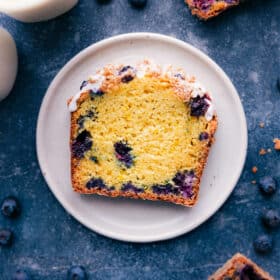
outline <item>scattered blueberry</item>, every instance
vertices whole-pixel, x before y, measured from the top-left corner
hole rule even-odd
[[[262,280],[263,278],[259,276],[252,266],[250,265],[246,265],[241,269],[240,274],[240,280]]]
[[[199,117],[200,116],[204,116],[208,109],[209,105],[208,101],[207,103],[208,96],[206,95],[202,97],[198,96],[194,98],[192,98],[190,102],[191,116]]]
[[[20,269],[16,271],[12,278],[12,280],[29,280],[31,279],[29,275],[28,276],[27,272],[21,269]]]
[[[199,136],[199,140],[202,141],[210,139],[209,138],[209,134],[206,132],[201,132]]]
[[[133,162],[133,156],[129,153],[133,150],[132,149],[127,143],[123,141],[119,141],[114,144],[115,154],[116,158],[121,162],[128,168],[129,168],[132,166]]]
[[[7,197],[3,200],[1,207],[2,214],[7,217],[13,218],[17,217],[20,213],[20,206],[18,201],[15,197],[11,196]]]
[[[280,224],[280,215],[279,211],[271,209],[267,210],[266,210],[262,213],[262,217],[261,217],[263,222],[267,227],[274,228],[278,227]]]
[[[12,231],[8,229],[0,229],[0,246],[7,246],[11,245],[13,237]]]
[[[131,191],[136,193],[140,193],[144,192],[144,189],[143,188],[139,188],[134,185],[130,182],[129,182],[125,184],[124,184],[121,189],[121,191]]]
[[[87,274],[84,267],[82,266],[72,266],[68,271],[67,276],[67,280],[84,280],[88,279]]]
[[[133,6],[138,8],[142,8],[143,7],[147,4],[147,0],[129,0],[129,3]]]
[[[254,246],[254,248],[257,252],[265,254],[266,253],[270,252],[272,250],[273,242],[272,238],[270,236],[263,234],[256,238],[253,244]]]
[[[93,178],[91,179],[87,182],[86,187],[89,189],[95,188],[96,189],[101,190],[106,188],[106,185],[101,178]]]
[[[273,177],[267,176],[263,177],[259,180],[259,187],[262,192],[267,195],[271,195],[275,193],[277,188],[277,184],[276,180]]]
[[[72,152],[74,157],[79,158],[79,159],[83,157],[85,152],[91,149],[92,145],[92,142],[90,133],[87,131],[85,130],[79,134],[76,139],[76,140],[73,141],[72,146]]]

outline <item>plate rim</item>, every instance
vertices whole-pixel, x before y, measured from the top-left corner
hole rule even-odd
[[[244,168],[247,154],[248,144],[248,134],[246,117],[240,97],[234,85],[228,76],[218,64],[202,51],[188,43],[176,38],[157,33],[143,32],[135,32],[131,33],[126,33],[103,39],[90,45],[76,54],[60,69],[51,82],[42,100],[39,111],[36,129],[36,152],[39,165],[43,176],[50,190],[66,212],[70,214],[73,218],[90,230],[95,232],[103,236],[117,240],[126,242],[145,243],[161,241],[174,238],[190,232],[205,222],[218,211],[227,200],[236,186]],[[243,138],[243,157],[238,171],[232,179],[232,183],[229,192],[224,198],[217,201],[216,208],[203,216],[203,218],[189,226],[187,228],[183,227],[178,230],[169,231],[155,237],[147,236],[140,237],[112,232],[108,230],[93,226],[79,213],[77,213],[68,206],[69,202],[58,194],[55,188],[52,187],[51,176],[44,171],[44,167],[47,161],[43,159],[40,153],[40,143],[42,143],[41,134],[40,132],[43,128],[43,122],[42,122],[47,106],[43,106],[51,99],[53,90],[58,84],[62,77],[78,62],[88,55],[89,52],[93,52],[97,49],[126,40],[138,40],[141,39],[149,39],[161,41],[176,45],[193,53],[205,62],[222,77],[227,86],[231,89],[232,94],[231,95],[238,106],[238,113],[241,121],[240,126]]]

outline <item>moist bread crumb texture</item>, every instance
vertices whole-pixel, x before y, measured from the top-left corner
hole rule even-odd
[[[192,206],[197,202],[200,180],[214,136],[217,125],[217,118],[213,108],[212,99],[207,91],[192,77],[188,77],[181,71],[168,67],[164,69],[145,60],[134,67],[127,65],[108,65],[88,80],[83,82],[79,93],[70,100],[68,104],[71,114],[71,137],[70,141],[71,155],[71,168],[72,184],[75,191],[85,194],[97,194],[111,196],[123,196],[153,200],[164,200],[183,205]]]
[[[213,275],[208,278],[208,280],[274,280],[274,278],[270,276],[267,272],[263,271],[259,266],[243,255],[239,253],[237,253],[229,260],[224,264],[224,266],[217,270]]]
[[[234,6],[236,6],[242,2],[242,0],[185,0],[186,4],[187,3],[191,10],[192,14],[197,16],[201,19],[206,20],[216,16],[226,10]]]

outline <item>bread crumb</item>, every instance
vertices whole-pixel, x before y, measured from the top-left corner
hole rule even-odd
[[[260,122],[259,125],[260,128],[264,128],[265,124],[264,122]]]
[[[256,166],[253,166],[252,168],[252,172],[255,173],[257,173],[258,169]]]
[[[251,182],[252,184],[256,184],[257,183],[256,180],[252,180]]]
[[[259,155],[264,155],[268,152],[266,150],[262,148],[261,150],[260,148]]]
[[[275,143],[274,148],[276,150],[280,150],[280,139],[276,138],[272,141]]]

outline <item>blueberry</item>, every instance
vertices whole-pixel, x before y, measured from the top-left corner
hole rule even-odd
[[[140,193],[144,192],[144,189],[143,188],[139,188],[134,185],[130,182],[129,182],[125,184],[124,184],[121,189],[121,191],[131,191],[136,193]]]
[[[27,272],[21,269],[20,269],[16,271],[12,278],[12,280],[29,280],[31,279],[29,275],[28,276]]]
[[[86,185],[87,189],[91,189],[95,188],[96,189],[101,190],[106,188],[106,185],[101,178],[93,178],[89,180]]]
[[[101,90],[99,89],[95,91],[91,90],[89,91],[91,98],[95,98],[96,96],[100,96],[104,95],[104,92]]]
[[[88,84],[88,81],[83,81],[80,87],[80,91],[81,90]]]
[[[267,176],[263,177],[259,180],[259,187],[262,192],[267,195],[271,195],[275,193],[277,188],[277,184],[276,180],[273,177]]]
[[[126,66],[125,66],[119,71],[119,75],[121,75],[123,73],[128,72],[126,71],[130,70],[134,72],[135,70],[132,66],[128,65]]]
[[[92,161],[95,163],[99,163],[98,158],[95,156],[91,156],[90,159]]]
[[[209,104],[207,101],[207,96],[202,97],[198,96],[196,97],[191,99],[190,103],[191,115],[192,116],[198,117],[200,116],[204,116],[207,110],[208,110]]]
[[[123,141],[119,141],[114,144],[115,154],[116,158],[121,162],[128,168],[129,168],[132,166],[133,162],[133,157],[130,152],[132,151],[132,148],[127,143]]]
[[[133,6],[138,8],[142,8],[143,7],[147,4],[147,0],[129,0],[129,3]]]
[[[121,81],[124,83],[128,83],[134,79],[135,78],[131,75],[125,75],[125,76],[121,78]]]
[[[206,132],[201,132],[199,136],[199,140],[202,141],[207,140],[209,138],[209,134]]]
[[[279,211],[271,209],[267,210],[266,210],[262,213],[262,217],[261,217],[263,222],[267,227],[274,228],[278,227],[280,224],[280,215]]]
[[[72,266],[68,271],[67,276],[67,280],[84,280],[88,279],[87,274],[84,267],[82,266]]]
[[[193,196],[193,192],[192,190],[193,184],[195,180],[195,175],[193,171],[191,170],[192,171],[185,170],[187,171],[179,172],[174,176],[173,181],[181,194],[186,198],[189,198]]]
[[[85,131],[81,132],[73,142],[72,145],[72,152],[74,157],[81,159],[86,151],[91,149],[92,145],[92,142],[90,133],[88,131],[84,130]]]
[[[8,229],[0,229],[0,246],[7,246],[11,245],[13,236],[12,231]]]
[[[254,248],[257,252],[265,254],[266,253],[270,252],[272,250],[273,242],[272,238],[269,236],[265,234],[263,234],[256,238],[254,242],[253,243]]]
[[[263,278],[259,276],[253,267],[254,266],[249,265],[245,265],[241,270],[240,273],[239,278],[240,276],[240,280],[262,280]]]
[[[11,196],[7,197],[3,200],[1,207],[2,214],[7,217],[13,218],[17,217],[20,213],[20,206],[18,201],[15,197]]]

